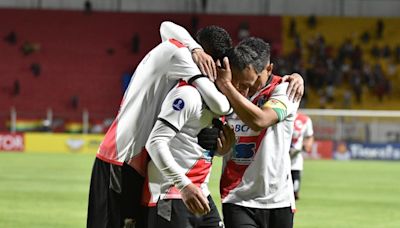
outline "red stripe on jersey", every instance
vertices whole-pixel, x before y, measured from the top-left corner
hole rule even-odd
[[[273,75],[270,76],[272,77],[271,81],[266,87],[262,88],[262,91],[252,100],[253,104],[257,105],[258,101],[262,98],[264,98],[264,101],[267,101],[271,95],[272,92],[276,87],[278,85],[283,82],[282,81],[281,77]]]
[[[199,187],[203,184],[207,177],[210,172],[211,165],[212,163],[207,161],[204,159],[199,159],[195,164],[186,174],[186,176],[190,179],[192,183]],[[179,190],[174,186],[169,189],[167,194],[167,198],[171,199],[172,198],[181,198]]]
[[[228,161],[224,171],[221,177],[220,184],[220,191],[221,197],[222,199],[226,197],[232,189],[233,189],[238,186],[241,181],[245,171],[247,169],[248,165],[242,165],[238,164],[231,160],[229,161]]]
[[[249,165],[248,164],[244,165],[235,163],[233,160],[229,160],[225,168],[221,177],[220,186],[220,190],[221,198],[224,199],[229,193],[229,192],[235,188],[241,183],[244,173]],[[259,147],[266,133],[267,129],[265,129],[261,131],[261,133],[257,136],[244,136],[239,138],[238,142],[255,142],[256,146],[255,153],[257,153]]]
[[[175,39],[169,39],[169,43],[170,42],[179,48],[180,48],[187,47],[179,41]]]
[[[186,175],[192,182],[194,184],[199,187],[202,183],[203,184],[210,171],[211,165],[212,163],[203,159],[201,159],[196,162],[196,163],[188,172]]]
[[[146,149],[144,148],[143,147],[142,151],[135,156],[131,158],[128,162],[128,164],[132,167],[140,174],[144,177],[147,176],[147,167],[148,163],[150,160],[150,158]]]
[[[178,86],[176,87],[189,86],[196,87],[183,80],[181,80],[178,82]]]
[[[115,119],[106,134],[104,139],[99,148],[99,150],[97,156],[98,158],[107,162],[115,164],[115,162],[117,162],[123,164],[117,160],[117,156],[116,137],[116,132],[118,123],[117,119]]]

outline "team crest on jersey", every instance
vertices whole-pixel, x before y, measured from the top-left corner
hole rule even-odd
[[[175,99],[172,106],[174,110],[179,111],[183,109],[185,104],[184,105],[184,101],[180,98],[176,98],[178,99]]]

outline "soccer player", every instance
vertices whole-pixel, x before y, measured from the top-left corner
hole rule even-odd
[[[304,164],[302,152],[310,152],[314,141],[313,132],[312,120],[306,115],[302,113],[298,112],[295,119],[294,124],[294,129],[292,137],[292,142],[290,150],[291,166],[291,171],[293,182],[294,196],[297,201],[299,196],[301,180],[301,176],[303,168],[303,162]]]
[[[289,83],[283,83],[281,77],[272,75],[272,66],[270,62],[269,45],[260,40],[256,45],[267,51],[264,57],[258,55],[253,49],[246,45],[238,45],[228,54],[228,58],[223,59],[223,68],[219,62],[218,76],[216,82],[218,87],[228,98],[233,108],[235,113],[227,118],[229,124],[233,126],[237,138],[232,153],[224,157],[224,166],[221,181],[221,196],[223,204],[223,211],[225,226],[230,228],[243,227],[287,228],[293,226],[294,197],[290,169],[290,161],[289,152],[294,119],[299,103],[290,101],[286,91]],[[250,99],[247,98],[249,91],[254,91]]]
[[[112,228],[135,225],[139,227],[144,226],[136,223],[141,218],[145,217],[144,210],[139,207],[141,199],[142,186],[147,165],[147,154],[144,148],[146,142],[155,122],[161,107],[162,102],[167,94],[181,78],[196,87],[210,110],[219,115],[230,113],[230,106],[228,100],[216,88],[214,84],[208,78],[204,77],[194,62],[190,50],[186,47],[194,44],[192,43],[186,46],[177,40],[169,39],[158,45],[145,56],[138,66],[120,105],[120,109],[114,121],[107,132],[98,150],[92,171],[89,198],[87,227],[112,227]],[[222,40],[218,48],[223,48],[224,44]],[[227,48],[231,46],[228,39]],[[194,45],[198,49],[202,47],[198,45]]]
[[[197,136],[202,129],[211,125],[213,118],[218,117],[205,106],[198,90],[182,81],[176,88],[172,89],[165,99],[156,123],[150,135],[146,148],[152,160],[148,163],[148,182],[145,186],[149,188],[149,198],[150,202],[148,222],[148,228],[165,228],[224,227],[218,212],[207,186],[211,170],[212,160],[215,152],[222,155],[230,150],[231,145],[235,139],[233,130],[226,125],[223,128],[225,134],[221,134],[221,140],[216,151],[202,148],[198,143]]]

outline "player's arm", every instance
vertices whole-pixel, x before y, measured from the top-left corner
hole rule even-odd
[[[180,48],[175,52],[171,61],[171,68],[169,71],[169,76],[176,80],[183,79],[191,84],[198,90],[202,97],[205,103],[209,108],[213,112],[218,115],[226,115],[232,112],[229,101],[216,87],[214,83],[201,73],[196,65],[191,58],[190,53],[186,50],[188,49]]]
[[[169,39],[175,39],[179,41],[183,44],[188,47],[190,51],[192,51],[196,49],[201,49],[202,51],[202,48],[192,37],[186,29],[181,26],[169,21],[165,21],[161,23],[160,28],[160,32],[161,38],[163,42]]]
[[[165,177],[175,185],[181,192],[182,198],[185,204],[192,213],[197,214],[207,214],[210,210],[209,203],[207,199],[199,188],[191,182],[191,180],[187,177],[184,169],[177,163],[172,154],[169,145],[170,142],[184,125],[187,119],[191,118],[191,113],[195,112],[196,107],[201,107],[201,98],[198,95],[198,98],[185,94],[185,91],[179,90],[172,90],[168,95],[163,103],[162,108],[157,121],[154,126],[146,144],[146,148],[151,158],[156,166]],[[196,106],[196,102],[200,104]]]
[[[240,94],[233,85],[231,81],[232,77],[231,70],[230,71],[229,61],[227,57],[223,59],[225,68],[219,68],[218,80],[216,81],[219,88],[226,96],[230,102],[235,112],[243,122],[247,125],[252,129],[257,131],[261,130],[278,122],[278,116],[276,112],[269,108],[262,109],[255,105],[251,102],[245,97]]]
[[[186,29],[181,26],[169,21],[165,21],[161,23],[160,30],[160,34],[163,42],[169,39],[175,39],[179,41],[183,44],[188,47],[188,48],[192,54],[192,58],[199,68],[202,74],[207,75],[210,79],[210,80],[214,81],[216,77],[216,68],[215,63],[211,56],[204,52],[203,48],[195,41]]]

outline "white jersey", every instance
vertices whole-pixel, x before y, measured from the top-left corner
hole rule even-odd
[[[302,151],[303,149],[303,142],[304,138],[313,136],[313,128],[311,119],[306,115],[301,113],[297,113],[294,124],[294,129],[292,139],[292,146],[294,149]],[[302,152],[301,152],[291,159],[291,169],[294,170],[303,170],[303,165],[304,161],[303,157]]]
[[[268,209],[287,207],[295,208],[294,202],[292,178],[291,177],[289,152],[293,128],[293,124],[298,107],[298,103],[290,102],[286,94],[288,83],[282,83],[281,78],[277,76],[271,76],[268,85],[250,99],[257,106],[262,107],[268,102],[275,103],[280,110],[278,114],[279,122],[276,124],[260,131],[253,131],[234,114],[227,118],[228,123],[233,126],[237,138],[232,154],[224,158],[224,167],[221,179],[221,197],[223,203],[231,203],[246,207]]]
[[[174,129],[176,134],[168,143],[168,149],[160,149],[160,153],[172,153],[170,159],[174,159],[176,163],[171,165],[179,174],[178,181],[166,178],[169,173],[166,163],[161,161],[160,156],[165,156],[158,153],[155,148],[159,146],[150,144],[162,131],[158,132],[157,129],[159,122],[155,126],[145,147],[153,160],[148,163],[148,177],[145,184],[145,188],[143,200],[148,206],[154,206],[158,199],[181,199],[180,189],[190,183],[192,183],[200,187],[204,195],[208,196],[210,193],[207,185],[211,169],[212,153],[198,145],[197,136],[202,129],[211,125],[214,114],[206,108],[198,91],[193,87],[181,82],[176,88],[172,89],[165,99],[162,106],[158,119],[166,125],[160,125]],[[156,163],[162,166],[162,172],[156,167]],[[166,175],[162,174],[167,171]]]
[[[101,144],[97,153],[97,157],[112,164],[122,165],[123,162],[127,162],[137,170],[143,172],[142,167],[137,167],[147,163],[142,160],[145,153],[140,153],[143,149],[155,122],[161,107],[162,102],[167,94],[180,79],[188,80],[192,77],[201,74],[199,69],[193,61],[190,51],[182,44],[174,39],[170,39],[158,45],[145,56],[138,66],[121,103],[119,113],[107,132],[103,141]]]

